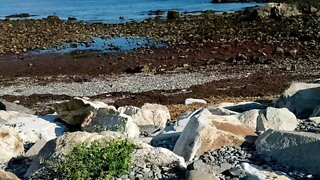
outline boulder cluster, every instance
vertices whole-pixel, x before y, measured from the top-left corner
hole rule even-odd
[[[315,179],[320,178],[320,159],[318,155],[320,150],[320,84],[294,83],[277,99],[274,106],[268,106],[255,102],[229,103],[222,103],[182,114],[178,119],[172,120],[168,108],[162,105],[145,103],[142,107],[126,106],[116,108],[116,107],[97,101],[93,101],[83,98],[75,98],[71,100],[55,104],[54,108],[57,113],[44,116],[36,116],[21,107],[15,106],[3,101],[0,105],[0,174],[0,179],[55,179],[52,168],[42,162],[47,161],[60,162],[80,143],[88,143],[98,140],[110,141],[116,138],[123,139],[130,139],[136,147],[132,155],[132,164],[127,174],[120,177],[111,177],[115,179],[224,179]],[[203,100],[189,98],[185,103],[206,102]]]

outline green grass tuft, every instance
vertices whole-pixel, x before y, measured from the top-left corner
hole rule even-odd
[[[113,140],[109,142],[97,141],[90,143],[92,144],[84,143],[80,144],[74,148],[72,152],[68,154],[63,162],[55,163],[50,163],[56,173],[63,179],[85,179],[89,180],[94,179],[109,179],[114,176],[120,176],[126,174],[130,166],[131,162],[131,153],[133,152],[134,146],[132,143],[127,140]]]

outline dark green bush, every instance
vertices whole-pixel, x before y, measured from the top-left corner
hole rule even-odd
[[[71,153],[67,155],[64,161],[60,163],[51,163],[55,172],[63,179],[108,179],[111,177],[124,175],[127,171],[130,165],[131,161],[131,153],[133,152],[134,146],[132,143],[127,140],[114,140],[109,142],[97,141],[90,143],[92,144],[82,143],[75,147]]]

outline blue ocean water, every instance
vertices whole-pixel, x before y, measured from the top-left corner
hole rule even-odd
[[[111,23],[118,23],[122,21],[118,19],[120,16],[124,17],[126,21],[132,20],[139,21],[153,16],[148,15],[150,11],[162,10],[165,11],[173,9],[182,12],[188,12],[208,10],[223,11],[232,11],[241,9],[247,7],[259,5],[258,3],[238,3],[216,4],[209,3],[212,0],[0,0],[0,18],[3,19],[9,15],[21,13],[28,13],[32,15],[37,15],[31,18],[43,18],[49,15],[57,15],[62,19],[66,19],[69,17],[75,17],[79,20],[88,21],[93,21]]]
[[[130,51],[141,48],[153,47],[157,48],[161,48],[166,47],[166,44],[162,43],[156,42],[152,39],[148,39],[139,37],[118,37],[114,38],[106,39],[99,38],[95,38],[89,43],[65,43],[59,47],[57,48],[42,50],[33,51],[32,53],[35,54],[59,53],[66,53],[74,51],[98,51],[107,53],[123,51]]]

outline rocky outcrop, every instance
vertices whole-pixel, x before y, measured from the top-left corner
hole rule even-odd
[[[121,114],[113,108],[101,108],[96,112],[92,112],[90,115],[89,114],[81,125],[82,130],[89,132],[99,132],[108,130],[112,131],[116,131],[125,133],[129,138],[135,138],[139,136],[140,134],[139,128],[136,123],[135,123],[131,117],[124,114]]]
[[[173,152],[185,158],[186,161],[191,161],[196,155],[200,155],[209,150],[213,150],[226,145],[233,145],[238,146],[245,142],[247,137],[255,135],[254,131],[244,126],[239,123],[232,122],[222,118],[220,120],[214,116],[206,109],[202,109],[193,115],[181,134],[174,147]]]
[[[23,140],[22,139],[16,131],[12,128],[7,127],[3,126],[0,126],[0,165],[10,160],[11,158],[16,157],[23,154],[24,152]]]
[[[72,100],[60,103],[54,104],[54,108],[58,115],[60,119],[70,125],[79,125],[89,116],[100,108],[112,108],[112,106],[109,106],[102,102],[92,102],[79,98],[74,98]]]
[[[139,126],[143,126],[150,125],[156,126],[161,129],[163,129],[166,125],[167,121],[171,119],[170,113],[167,107],[162,105],[146,103],[140,108],[132,106],[127,106],[118,108],[118,110],[120,114],[124,114],[129,116],[132,117],[133,121]]]
[[[320,164],[319,148],[320,146],[320,137],[318,134],[301,132],[280,131],[272,130],[270,129],[263,134],[258,138],[256,142],[256,146],[257,152],[261,154],[266,157],[269,157],[278,162],[294,168],[298,168],[303,169],[310,173],[320,175],[320,167],[317,165]]]
[[[319,104],[320,104],[320,84],[312,84],[304,83],[293,83],[288,89],[284,91],[280,98],[275,103],[276,107],[280,107],[280,108],[284,107],[288,109],[292,112],[299,118],[308,118]]]

